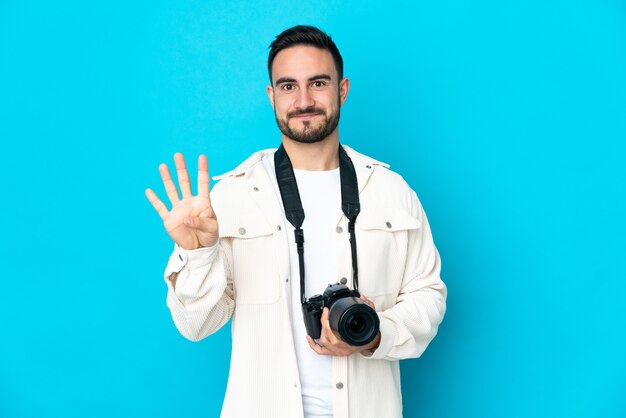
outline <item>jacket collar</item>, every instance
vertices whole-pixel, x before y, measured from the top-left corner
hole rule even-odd
[[[256,152],[249,157],[235,168],[232,170],[217,176],[212,176],[212,179],[217,181],[227,177],[235,177],[240,176],[245,174],[255,165],[261,161],[264,155],[272,153],[273,154],[278,148],[271,148],[269,149],[261,150]]]
[[[357,180],[359,185],[359,191],[362,191],[370,176],[373,171],[375,166],[381,166],[387,168],[391,167],[387,164],[376,160],[363,154],[357,152],[353,149],[343,144],[342,145],[353,162],[357,176]],[[255,152],[248,158],[234,169],[221,175],[211,177],[214,180],[220,180],[226,177],[235,177],[243,175],[248,175],[253,171],[252,169],[256,164],[260,163],[265,155],[274,153],[278,148],[270,148]]]

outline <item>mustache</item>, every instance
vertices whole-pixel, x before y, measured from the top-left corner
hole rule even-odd
[[[288,113],[287,116],[289,118],[301,115],[308,114],[316,114],[323,115],[326,113],[321,109],[313,107],[309,107],[301,110],[298,110]]]

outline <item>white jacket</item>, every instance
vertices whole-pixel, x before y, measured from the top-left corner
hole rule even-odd
[[[272,149],[257,152],[232,171],[213,179],[221,179],[211,190],[211,200],[218,219],[220,239],[215,247],[187,251],[176,245],[165,271],[165,280],[168,286],[167,303],[178,330],[190,340],[197,341],[216,331],[232,317],[232,350],[229,378],[221,417],[240,417],[297,418],[303,416],[299,377],[290,320],[303,321],[302,317],[290,318],[291,291],[290,273],[287,232],[282,207],[262,162],[262,155],[276,151]],[[333,397],[334,417],[339,418],[402,417],[399,360],[420,356],[434,337],[445,312],[446,288],[440,277],[440,261],[425,214],[415,193],[399,175],[389,170],[388,165],[374,160],[344,146],[355,167],[360,191],[361,211],[357,219],[356,230],[360,292],[374,302],[380,319],[381,342],[377,350],[352,354],[348,357],[333,357],[332,373],[335,386]],[[351,261],[346,218],[337,207],[337,224],[336,245],[339,252],[336,278],[329,278],[329,283],[346,277],[351,288]],[[177,274],[175,291],[170,280]]]

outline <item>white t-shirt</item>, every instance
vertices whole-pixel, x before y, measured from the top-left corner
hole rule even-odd
[[[302,226],[304,233],[305,292],[306,299],[316,294],[322,294],[328,285],[337,282],[337,258],[335,244],[336,224],[341,208],[341,193],[339,168],[327,171],[311,171],[294,169],[299,192],[305,214],[305,219]],[[296,354],[300,377],[305,418],[322,417],[333,418],[332,357],[318,354],[311,349],[306,338],[306,330],[303,319],[300,296],[300,282],[299,261],[294,236],[294,227],[285,219],[287,230],[290,254],[290,276],[292,299],[292,324]],[[274,154],[264,155],[263,163],[269,173],[282,208],[282,201],[276,178],[274,166]]]

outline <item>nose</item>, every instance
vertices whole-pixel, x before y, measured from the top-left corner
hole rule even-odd
[[[298,95],[296,98],[295,107],[300,110],[308,108],[314,106],[315,102],[308,88],[307,87],[298,89]]]

